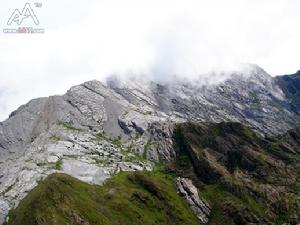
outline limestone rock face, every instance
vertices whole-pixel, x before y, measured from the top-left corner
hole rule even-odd
[[[176,185],[178,192],[187,202],[190,207],[197,216],[201,222],[201,223],[205,224],[208,223],[208,219],[211,212],[211,208],[209,204],[204,200],[199,198],[197,188],[193,185],[192,180],[191,180],[187,178],[180,178],[180,177],[176,179]]]
[[[9,154],[7,158],[0,163],[0,169],[1,173],[0,178],[0,223],[4,221],[9,209],[16,207],[20,201],[25,197],[27,193],[37,185],[39,180],[43,179],[51,173],[60,172],[66,173],[83,181],[94,184],[103,184],[111,175],[120,171],[129,171],[152,170],[153,163],[142,157],[138,158],[135,152],[132,152],[130,147],[131,143],[110,137],[103,133],[99,133],[73,127],[69,124],[66,123],[62,124],[55,124],[45,132],[41,133],[32,143],[26,145],[26,149],[19,152]]]

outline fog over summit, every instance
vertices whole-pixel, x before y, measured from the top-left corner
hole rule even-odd
[[[255,1],[238,0],[220,1],[216,0],[212,1],[179,0],[171,1],[142,1],[132,0],[124,2],[117,0],[90,1],[81,3],[68,0],[62,1],[54,0],[46,3],[35,12],[41,24],[45,29],[45,34],[37,35],[10,35],[0,34],[0,78],[0,120],[6,118],[11,111],[32,98],[57,94],[61,94],[71,86],[93,79],[104,81],[108,75],[115,74],[125,78],[129,74],[141,74],[163,82],[170,80],[174,75],[192,78],[201,76],[205,80],[210,82],[219,81],[219,76],[212,76],[212,70],[220,74],[224,71],[236,70],[237,66],[244,63],[256,63],[272,75],[293,73],[299,69],[298,61],[300,57],[299,44],[300,32],[296,29],[300,20],[299,10],[300,2],[295,0]],[[11,1],[5,0],[1,3],[0,10],[4,24],[15,8],[22,9],[23,4],[16,0]]]

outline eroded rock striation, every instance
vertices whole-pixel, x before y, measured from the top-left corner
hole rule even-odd
[[[209,216],[211,212],[211,208],[209,204],[204,200],[199,198],[198,192],[196,187],[193,184],[192,180],[191,180],[187,178],[180,178],[180,177],[176,179],[176,186],[179,194],[184,197],[188,204],[197,216],[202,223],[204,224],[208,223]]]

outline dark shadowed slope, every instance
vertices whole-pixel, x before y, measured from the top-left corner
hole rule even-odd
[[[292,130],[283,135],[272,138],[267,138],[263,139],[259,137],[252,131],[244,125],[237,123],[222,123],[216,124],[208,123],[200,124],[186,123],[177,127],[176,136],[178,152],[177,162],[171,169],[181,176],[184,175],[192,178],[199,188],[200,195],[210,201],[213,211],[210,220],[210,224],[246,224],[250,223],[263,224],[271,223],[280,224],[284,222],[300,222],[300,134],[299,130]]]
[[[291,110],[295,111],[298,115],[300,112],[300,69],[297,73],[290,75],[286,75],[274,77],[276,82],[280,87],[283,91],[286,96],[288,101],[289,101],[291,106]]]

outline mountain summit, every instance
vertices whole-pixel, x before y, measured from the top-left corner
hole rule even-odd
[[[241,123],[253,129],[259,138],[272,135],[280,135],[295,127],[299,120],[300,85],[297,85],[300,75],[299,73],[289,76],[272,77],[259,67],[254,66],[247,74],[236,72],[222,82],[214,85],[179,79],[167,84],[161,84],[151,81],[134,79],[121,84],[112,78],[107,84],[94,80],[72,87],[65,95],[34,99],[12,112],[8,119],[0,124],[0,224],[4,221],[9,210],[16,207],[19,203],[38,183],[42,179],[55,172],[63,172],[90,184],[102,184],[113,175],[121,171],[152,171],[158,163],[169,164],[175,161],[177,156],[174,140],[174,130],[178,124],[189,122],[201,124],[208,122],[213,123],[230,122]],[[179,185],[189,184],[188,180],[180,179]],[[213,169],[220,169],[227,162],[223,162]],[[204,222],[208,217],[208,213],[200,217]],[[214,157],[220,154],[219,150],[213,150]],[[228,173],[233,171],[227,167]],[[211,166],[205,169],[213,170]],[[256,146],[252,142],[251,147]],[[285,151],[283,147],[280,151]]]

